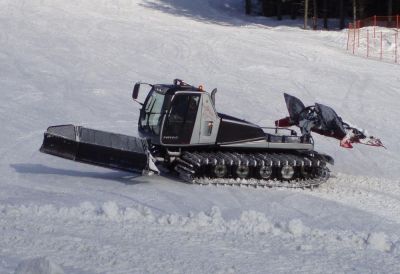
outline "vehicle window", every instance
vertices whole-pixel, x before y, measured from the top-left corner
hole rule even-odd
[[[164,95],[153,91],[152,95],[151,96],[148,100],[145,107],[144,108],[144,113],[141,118],[141,126],[148,129],[153,132],[153,133],[159,135],[160,131],[162,116],[164,100]]]
[[[200,95],[179,94],[174,97],[169,115],[164,128],[163,136],[168,138],[162,140],[166,143],[175,143],[186,144],[190,143],[191,138],[193,129],[197,114],[200,99]]]

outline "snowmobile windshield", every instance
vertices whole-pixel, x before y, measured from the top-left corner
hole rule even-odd
[[[154,90],[152,90],[149,95],[141,111],[140,120],[140,127],[151,134],[159,135],[160,133],[161,125],[164,113],[165,113],[165,109],[164,105],[165,101],[165,95],[158,92]]]

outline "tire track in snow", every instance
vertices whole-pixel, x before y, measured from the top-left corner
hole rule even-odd
[[[387,179],[373,178],[352,176],[350,175],[338,174],[336,178],[331,178],[328,182],[308,193],[317,197],[337,202],[343,204],[384,217],[393,222],[400,223],[400,181],[395,181]]]

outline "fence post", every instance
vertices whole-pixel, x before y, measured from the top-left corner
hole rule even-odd
[[[374,38],[376,38],[376,34],[375,36],[376,30],[375,32],[376,26],[376,15],[373,16],[374,24]]]
[[[348,32],[347,47],[347,52],[349,49],[349,45],[350,37],[351,23],[349,23],[348,28]]]
[[[361,20],[357,21],[357,31],[358,29],[357,34],[358,34],[357,37],[358,35],[357,40],[357,46],[359,49],[360,43],[360,29],[361,21],[359,21]]]
[[[383,53],[383,44],[382,46],[383,40],[383,35],[381,30],[381,59],[382,61]]]
[[[369,58],[369,31],[367,28],[367,58]]]
[[[356,36],[355,24],[353,24],[353,56],[355,54],[355,50]]]
[[[399,35],[399,33],[395,33],[394,36],[394,42],[395,46],[394,51],[394,61],[397,65],[397,39]]]

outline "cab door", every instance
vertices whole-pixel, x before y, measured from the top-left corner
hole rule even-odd
[[[200,94],[182,93],[176,93],[173,98],[171,102],[170,110],[165,118],[161,136],[161,143],[167,145],[189,145],[193,134],[193,130],[195,125],[201,98]]]
[[[204,93],[202,97],[201,111],[198,111],[201,113],[200,126],[199,138],[198,143],[201,144],[215,144],[217,136],[220,123],[220,119],[215,109],[214,103],[211,98],[209,94]]]

